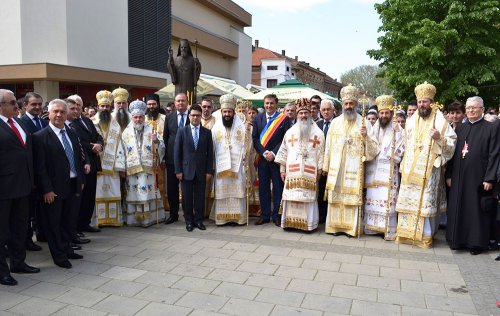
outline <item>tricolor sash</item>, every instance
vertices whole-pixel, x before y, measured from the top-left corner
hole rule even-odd
[[[269,120],[263,130],[261,131],[260,136],[260,141],[263,147],[265,147],[276,131],[280,125],[284,120],[287,117],[283,114],[285,113],[280,113],[277,111]],[[260,155],[257,155],[255,161],[255,165],[257,165],[260,159]]]

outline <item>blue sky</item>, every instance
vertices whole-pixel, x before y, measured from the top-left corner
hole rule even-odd
[[[261,47],[268,48],[280,53],[283,48],[289,57],[299,56],[299,60],[309,62],[312,67],[318,67],[332,77],[339,79],[341,74],[357,66],[367,64],[377,64],[377,61],[370,59],[366,54],[366,50],[380,48],[376,40],[380,35],[377,30],[381,23],[374,7],[375,2],[382,2],[375,0],[233,0],[252,15],[252,26],[245,29],[246,33],[254,39],[259,39]]]

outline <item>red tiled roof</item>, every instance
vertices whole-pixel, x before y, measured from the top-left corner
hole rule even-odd
[[[260,66],[261,64],[261,59],[272,58],[287,58],[279,54],[268,49],[262,48],[258,47],[260,48],[255,48],[255,49],[252,53],[252,66]]]

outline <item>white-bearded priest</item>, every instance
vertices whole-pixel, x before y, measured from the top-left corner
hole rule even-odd
[[[149,124],[145,123],[145,117],[147,106],[144,102],[137,100],[131,103],[129,107],[132,119],[132,122],[123,130],[121,147],[123,148],[117,156],[117,159],[124,168],[120,171],[126,173],[126,179],[125,186],[127,195],[126,198],[126,223],[130,226],[141,226],[146,227],[155,224],[158,217],[158,222],[163,222],[165,218],[165,214],[159,189],[155,183],[155,177],[153,168],[155,161],[162,161],[165,151],[165,147],[162,139],[152,128]]]
[[[373,126],[373,131],[375,136],[378,141],[378,153],[375,159],[366,164],[365,181],[366,194],[364,224],[365,224],[365,234],[382,234],[385,240],[395,240],[396,236],[397,218],[397,214],[395,210],[399,185],[399,167],[404,151],[404,143],[403,130],[397,122],[393,120],[394,100],[392,96],[386,95],[377,97],[376,102],[378,109],[378,119]]]
[[[297,123],[292,126],[286,133],[280,148],[274,161],[280,165],[280,173],[281,177],[284,182],[284,188],[282,196],[282,210],[281,227],[285,229],[290,228],[308,231],[312,231],[317,229],[319,219],[317,197],[318,192],[317,185],[323,164],[324,148],[324,136],[322,131],[313,120],[311,116],[311,104],[309,99],[302,98],[295,102],[297,109]]]
[[[101,157],[102,171],[98,172],[96,188],[96,211],[95,211],[99,226],[123,226],[122,216],[121,197],[120,180],[118,172],[115,168],[117,167],[116,158],[117,154],[121,148],[119,145],[121,141],[121,129],[120,125],[116,119],[111,113],[110,109],[113,99],[112,92],[105,90],[97,92],[96,96],[98,103],[98,112],[94,117],[93,121],[96,129],[103,139],[104,143],[103,151],[101,153]],[[126,97],[123,93],[123,98],[128,98],[128,93],[125,89]]]
[[[376,156],[378,148],[377,140],[373,135],[372,127],[370,123],[363,122],[363,118],[355,110],[358,104],[359,92],[355,86],[350,85],[342,88],[341,94],[343,114],[332,121],[326,139],[323,173],[327,173],[326,194],[328,201],[328,209],[324,232],[336,235],[342,234],[350,236],[356,236],[363,230],[359,227],[363,201],[362,197],[364,182],[364,161],[370,161]]]
[[[235,109],[237,100],[235,95],[227,94],[220,97],[221,113],[223,119],[217,119],[211,130],[213,142],[215,161],[215,180],[214,184],[215,194],[215,201],[213,205],[211,217],[215,219],[216,225],[233,224],[246,224],[246,175],[244,155],[247,151],[247,147],[252,145],[246,141],[246,126],[235,113]]]
[[[432,106],[437,89],[431,84],[426,82],[415,87],[418,109],[406,123],[405,135],[406,149],[400,168],[402,176],[400,189],[396,206],[398,214],[398,221],[396,243],[414,244],[423,248],[432,248],[434,234],[437,230],[439,222],[436,218],[439,212],[446,212],[446,203],[444,179],[442,169],[445,164],[453,155],[456,141],[456,135],[453,129],[444,116],[438,109],[433,110]]]

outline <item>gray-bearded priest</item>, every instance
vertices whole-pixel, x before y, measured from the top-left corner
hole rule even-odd
[[[296,101],[297,111],[297,123],[292,126],[286,133],[281,146],[276,156],[275,162],[280,164],[280,171],[281,177],[285,184],[282,199],[282,211],[281,228],[292,228],[307,231],[311,231],[317,229],[318,223],[317,182],[321,174],[321,169],[323,165],[324,147],[324,136],[322,130],[316,125],[311,116],[311,104],[309,99],[302,98]]]

